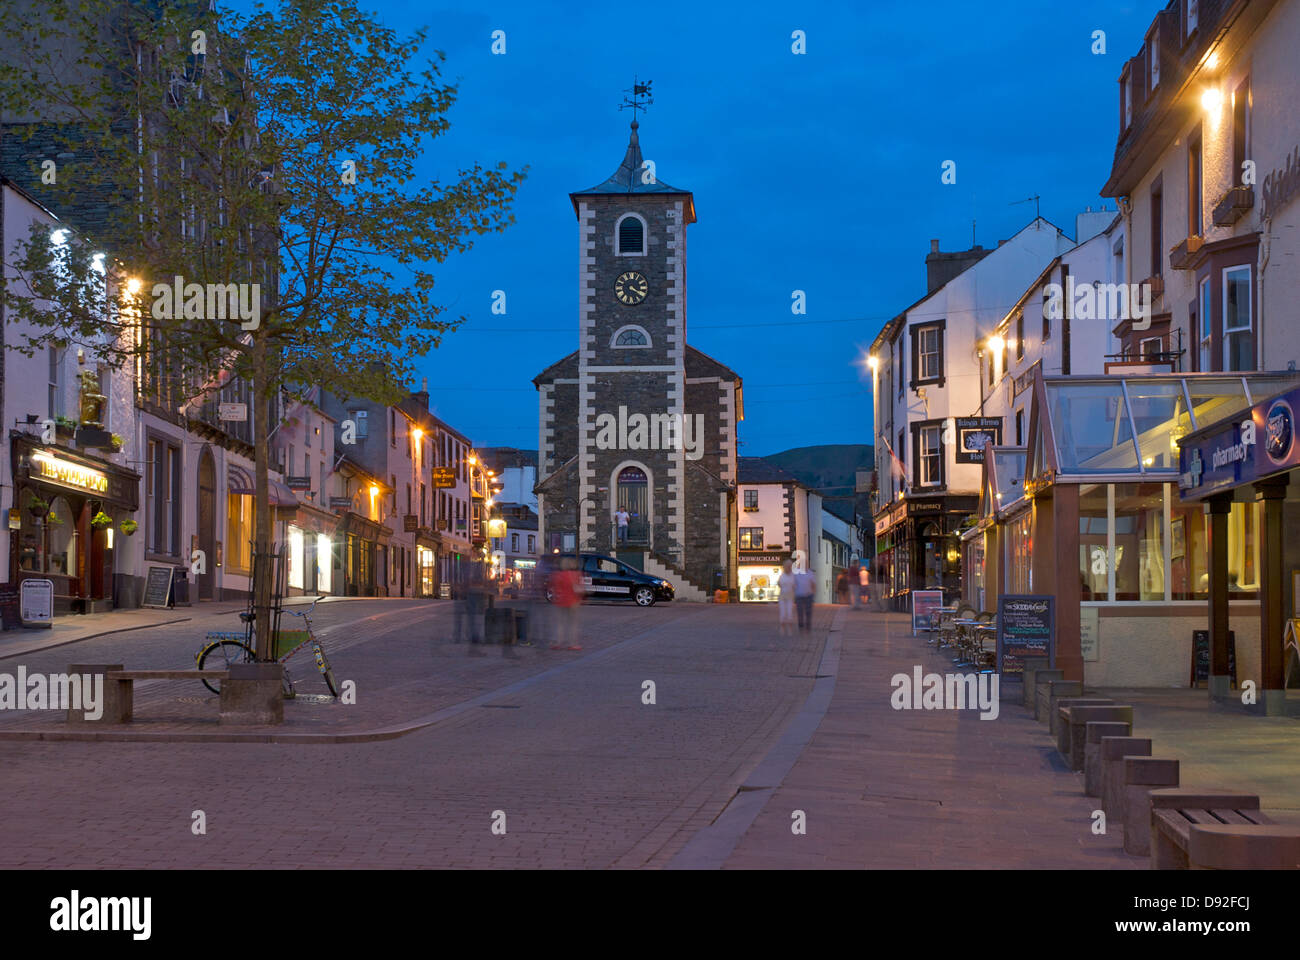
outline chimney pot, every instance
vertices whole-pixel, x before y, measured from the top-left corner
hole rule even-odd
[[[422,380],[422,392],[427,393],[428,391],[428,377],[423,377]]]
[[[936,254],[940,252],[940,243],[939,239],[931,239],[931,253]]]

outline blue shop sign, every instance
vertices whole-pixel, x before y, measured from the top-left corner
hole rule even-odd
[[[1200,499],[1269,477],[1300,465],[1300,445],[1296,441],[1296,411],[1300,406],[1300,389],[1295,389],[1258,403],[1250,410],[1180,441],[1180,493],[1183,500]]]

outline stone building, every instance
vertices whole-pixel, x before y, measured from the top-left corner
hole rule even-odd
[[[634,120],[626,155],[615,173],[599,185],[570,195],[579,226],[578,349],[541,372],[533,381],[539,393],[538,504],[540,541],[545,551],[615,551],[623,561],[673,581],[680,597],[702,599],[708,590],[736,586],[735,505],[737,423],[743,416],[741,376],[686,343],[686,226],[696,220],[692,193],[662,183],[643,159]],[[614,517],[620,505],[631,515],[625,543],[619,543]]]

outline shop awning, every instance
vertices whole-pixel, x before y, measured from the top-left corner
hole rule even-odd
[[[230,494],[255,496],[255,482],[249,470],[237,465],[227,465],[227,490]],[[273,477],[268,477],[269,501],[272,507],[299,507],[297,495],[281,481]]]

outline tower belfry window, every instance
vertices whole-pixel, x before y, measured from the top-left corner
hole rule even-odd
[[[646,229],[644,220],[637,214],[628,213],[619,218],[616,229],[616,255],[644,255],[646,251]]]

